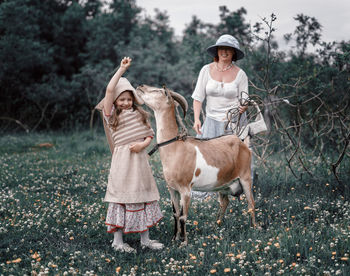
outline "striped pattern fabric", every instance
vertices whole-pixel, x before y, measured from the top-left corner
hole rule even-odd
[[[142,115],[136,110],[128,109],[122,111],[119,115],[119,123],[115,132],[111,129],[110,129],[114,144],[115,147],[128,144],[134,141],[150,136],[154,136],[153,130],[145,125],[142,121]]]

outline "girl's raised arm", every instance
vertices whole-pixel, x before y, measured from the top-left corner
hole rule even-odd
[[[121,77],[130,66],[131,64],[132,59],[128,57],[124,57],[121,61],[120,66],[109,82],[107,86],[106,91],[104,103],[104,111],[106,115],[111,115],[114,97],[113,99],[115,88],[118,82]]]

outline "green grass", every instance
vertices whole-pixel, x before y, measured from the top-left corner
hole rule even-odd
[[[316,181],[305,177],[302,182],[296,180],[277,157],[271,158],[268,165],[274,170],[266,169],[256,162],[259,178],[254,188],[257,220],[262,229],[250,228],[246,200],[231,200],[224,222],[220,226],[214,220],[219,207],[214,196],[204,201],[192,201],[187,227],[189,246],[180,248],[178,242],[172,242],[173,224],[170,198],[162,176],[161,165],[157,152],[150,160],[161,195],[160,205],[165,217],[156,227],[151,228],[151,238],[156,238],[166,245],[163,251],[141,250],[138,234],[127,235],[123,238],[138,250],[136,255],[114,252],[111,247],[112,235],[107,233],[104,221],[107,206],[103,201],[111,156],[103,133],[84,132],[80,133],[60,133],[17,135],[3,135],[0,139],[0,275],[82,275],[110,275],[114,274],[127,275],[207,275],[212,273],[218,275],[232,274],[243,275],[349,275],[350,229],[348,190],[340,192],[332,177],[320,166],[313,169],[323,177]],[[53,143],[51,148],[38,147],[39,143]]]

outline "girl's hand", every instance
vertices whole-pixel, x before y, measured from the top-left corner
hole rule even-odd
[[[248,108],[248,105],[242,105],[244,106],[240,105],[239,108],[239,113],[241,114],[245,112]]]
[[[143,142],[139,142],[134,144],[130,144],[129,147],[130,151],[135,153],[139,153],[140,152],[144,149],[151,143],[152,137],[149,136],[148,138],[147,136]]]
[[[141,142],[139,143],[129,145],[129,148],[131,152],[138,153],[144,149],[144,144]]]
[[[131,64],[132,59],[129,57],[125,57],[121,60],[120,67],[126,71],[130,66]]]
[[[197,119],[194,123],[193,128],[196,132],[198,134],[202,134],[201,129],[201,123],[198,119],[198,122]]]

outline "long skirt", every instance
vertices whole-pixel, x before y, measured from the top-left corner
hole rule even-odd
[[[234,130],[230,129],[230,125],[225,129],[227,123],[224,121],[219,121],[206,117],[202,127],[201,130],[202,134],[201,135],[197,134],[196,138],[204,138],[202,139],[209,138],[213,138],[218,137],[224,135],[232,134]],[[245,114],[242,114],[240,121],[240,128],[244,128],[245,127],[247,123],[247,119]]]
[[[151,227],[157,224],[161,220],[163,216],[157,200],[152,202],[131,204],[109,203],[106,220],[105,224],[107,225],[107,232],[113,233],[120,229],[125,233],[139,233],[147,231]]]

